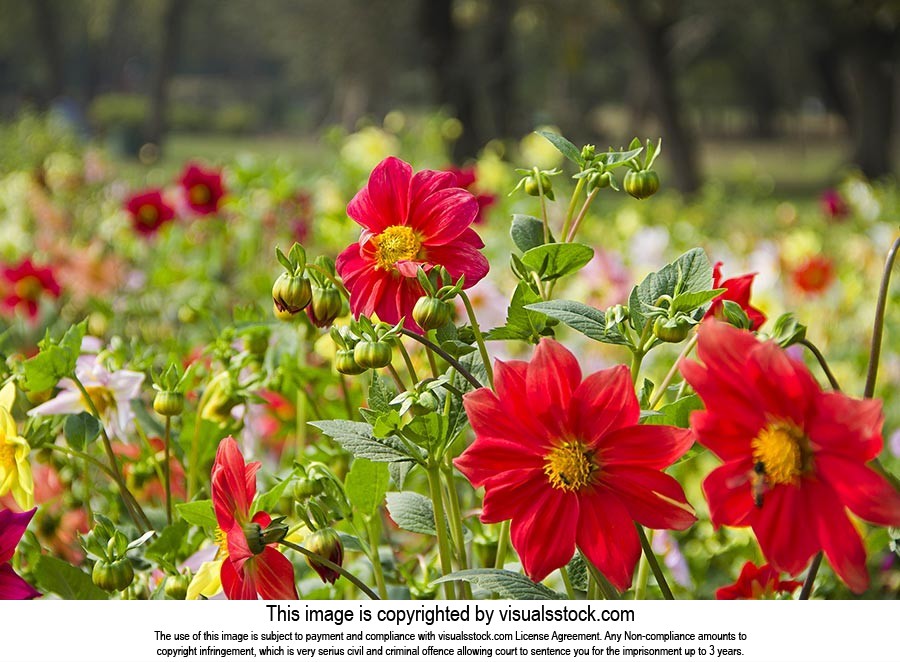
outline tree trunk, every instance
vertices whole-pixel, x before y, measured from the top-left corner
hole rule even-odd
[[[663,151],[672,165],[671,174],[676,188],[687,195],[694,192],[700,187],[700,181],[694,139],[684,121],[675,88],[674,72],[670,63],[667,42],[668,34],[674,20],[668,16],[652,17],[644,2],[637,0],[622,0],[620,4],[637,39],[637,52],[640,67],[648,82],[651,107],[661,126],[664,145]],[[663,4],[665,10],[670,10],[673,5]]]
[[[169,82],[177,61],[180,42],[180,35],[184,14],[190,0],[168,0],[164,10],[161,27],[162,31],[161,47],[152,83],[149,112],[145,133],[145,141],[161,147],[166,128],[166,112]]]
[[[513,133],[513,110],[516,106],[514,97],[515,65],[511,51],[512,33],[512,22],[515,12],[515,0],[493,0],[488,7],[488,30],[485,62],[486,66],[486,89],[491,118],[491,136],[498,138],[510,138]]]
[[[64,93],[64,56],[56,13],[54,11],[51,0],[35,0],[33,4],[37,35],[38,40],[41,45],[40,50],[44,57],[48,78],[48,84],[46,88],[47,100],[51,101]]]

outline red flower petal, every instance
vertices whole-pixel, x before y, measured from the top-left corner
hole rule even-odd
[[[756,507],[754,503],[750,480],[752,468],[752,460],[748,456],[742,461],[729,462],[711,472],[703,482],[702,488],[710,509],[711,520],[715,525],[749,526]]]
[[[426,169],[418,172],[413,175],[410,183],[410,209],[409,213],[410,217],[417,215],[418,211],[418,205],[435,192],[445,189],[457,188],[457,184],[454,176],[452,172],[430,170]]]
[[[467,477],[474,487],[479,487],[499,473],[506,471],[537,468],[541,470],[545,462],[543,449],[529,446],[510,439],[494,438],[479,436],[478,440],[467,449],[454,461],[454,465]]]
[[[451,244],[436,246],[428,246],[426,257],[428,262],[434,265],[445,266],[454,281],[458,280],[461,276],[465,276],[464,286],[465,290],[478,283],[489,272],[489,264],[486,258],[474,245],[464,242],[455,241]]]
[[[227,557],[223,562],[220,573],[220,577],[224,593],[229,600],[254,600],[258,599],[257,589],[252,577],[243,576],[233,565]]]
[[[881,401],[872,399],[860,400],[850,398],[840,393],[820,393],[817,397],[815,414],[808,423],[806,430],[814,448],[824,453],[841,456],[859,462],[866,462],[878,456],[883,446],[882,430],[884,419]]]
[[[815,519],[809,523],[814,526],[827,560],[835,572],[854,593],[862,593],[869,585],[869,576],[866,566],[866,554],[859,534],[848,518],[843,506],[834,492],[822,483],[815,482],[809,487],[810,497],[816,505],[813,511]]]
[[[250,505],[255,495],[255,476],[261,464],[257,462],[246,464],[235,440],[231,437],[227,437],[219,444],[212,472],[212,498],[220,528],[225,531],[230,530],[235,522],[242,523],[248,521]]]
[[[688,527],[696,521],[693,508],[688,504],[682,488],[674,478],[657,470],[637,466],[616,465],[603,467],[601,477],[602,484],[615,493],[625,506],[633,520],[651,528],[680,530]]]
[[[837,494],[844,505],[861,518],[878,525],[895,527],[900,526],[900,495],[886,478],[870,468],[857,462],[838,456],[821,454],[816,457],[816,468],[828,484]]]
[[[569,424],[575,436],[590,446],[595,446],[603,436],[623,427],[636,425],[640,415],[640,407],[635,394],[630,371],[627,366],[621,365],[589,375],[574,391],[569,409]]]
[[[541,498],[531,504],[526,513],[511,522],[511,541],[520,557],[525,572],[533,581],[540,582],[552,571],[568,563],[575,551],[575,541],[579,518],[579,502],[574,493],[551,489],[544,492]]]
[[[268,545],[261,553],[245,565],[245,575],[251,578],[260,596],[267,600],[274,600],[299,599],[294,580],[294,568],[292,564],[283,554],[272,547]]]
[[[601,462],[605,465],[619,465],[642,466],[657,470],[661,470],[669,466],[682,457],[693,445],[693,436],[691,431],[668,426],[654,425],[631,425],[613,431],[603,437],[598,444]]]
[[[27,528],[37,509],[36,507],[26,512],[18,513],[6,509],[0,510],[0,565],[7,563],[11,560],[17,546]]]
[[[473,222],[478,212],[478,205],[473,195],[459,188],[451,188],[437,191],[418,203],[415,209],[416,229],[422,235],[423,246],[438,246],[450,243],[466,230]]]
[[[489,479],[483,501],[481,521],[487,523],[494,523],[516,518],[538,501],[548,488],[546,477],[542,469],[523,470],[519,469],[496,474]]]
[[[621,592],[630,586],[635,566],[640,558],[641,548],[632,518],[620,500],[605,490],[586,492],[580,496],[580,524],[577,534],[577,545],[587,559]]]
[[[538,345],[528,369],[526,380],[526,391],[532,414],[541,418],[551,431],[557,432],[557,438],[564,438],[568,422],[564,414],[568,409],[573,392],[577,389],[581,381],[581,371],[576,358],[563,345],[549,338],[543,338]]]
[[[6,563],[0,566],[0,600],[24,600],[36,598],[42,595],[14,572],[11,566]]]
[[[406,225],[409,208],[410,181],[412,176],[412,169],[410,165],[394,157],[388,157],[376,166],[371,173],[366,187],[359,191],[346,208],[348,215],[365,228],[376,234],[393,225]]]
[[[800,486],[786,485],[778,485],[766,492],[762,507],[754,509],[752,525],[765,558],[777,569],[794,576],[798,575],[809,563],[814,554],[820,549],[819,537],[815,529],[815,523],[822,510],[822,505],[815,502],[809,489],[816,481],[804,481]],[[835,514],[846,519],[842,508]]]
[[[462,400],[471,426],[477,437],[500,438],[519,443],[528,448],[538,449],[549,448],[551,440],[545,432],[538,432],[538,428],[527,409],[523,412],[512,410],[516,402],[501,401],[490,389],[482,388],[466,394]]]

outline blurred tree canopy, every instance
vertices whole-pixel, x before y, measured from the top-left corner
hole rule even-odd
[[[774,137],[812,130],[850,138],[848,158],[870,177],[886,176],[892,169],[891,141],[896,127],[900,4],[897,0],[605,0],[123,0],[0,0],[0,113],[10,116],[27,103],[45,108],[62,100],[84,112],[109,93],[138,100],[128,115],[141,126],[145,140],[160,143],[167,127],[201,130],[312,131],[335,122],[352,129],[362,117],[381,117],[391,109],[442,109],[460,119],[465,129],[455,148],[458,160],[473,156],[491,138],[513,138],[542,123],[552,123],[574,138],[602,143],[629,133],[661,133],[678,187],[688,193],[699,185],[697,139],[707,135]],[[113,103],[105,103],[93,118],[125,113]]]

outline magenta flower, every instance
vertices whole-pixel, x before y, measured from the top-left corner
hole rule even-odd
[[[42,595],[15,573],[10,563],[16,547],[37,509],[33,508],[29,511],[21,513],[5,510],[0,511],[0,600],[9,600],[32,599]]]

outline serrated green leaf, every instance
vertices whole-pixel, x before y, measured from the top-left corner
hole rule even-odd
[[[415,463],[412,461],[400,461],[388,463],[388,467],[391,479],[396,487],[401,490],[410,471],[415,467]]]
[[[377,462],[390,462],[414,460],[396,437],[389,437],[382,439],[376,438],[373,433],[371,425],[367,423],[337,420],[323,420],[308,423],[320,430],[339,444],[346,450],[356,457],[362,457]]]
[[[589,574],[583,557],[580,552],[577,552],[570,562],[566,565],[566,570],[573,588],[579,591],[586,592],[588,587],[588,578]]]
[[[60,559],[47,555],[42,555],[35,566],[34,573],[38,586],[43,592],[55,594],[64,599],[73,600],[104,600],[108,598],[108,594],[93,584],[90,576],[78,568]]]
[[[556,592],[541,584],[536,583],[523,575],[506,570],[481,568],[455,572],[436,579],[431,583],[437,584],[453,581],[465,581],[476,585],[486,590],[499,594],[502,598],[518,600],[558,600],[567,599],[564,595]]]
[[[527,305],[526,309],[542,313],[565,324],[575,330],[594,340],[605,343],[629,346],[628,340],[615,328],[607,329],[605,316],[604,312],[582,303],[569,300],[553,300],[546,302],[540,302]]]
[[[535,133],[542,136],[554,145],[554,147],[568,159],[580,167],[584,162],[581,156],[581,153],[575,145],[561,135],[545,130],[537,130]]]
[[[175,505],[176,510],[184,520],[193,525],[212,530],[216,528],[218,524],[212,502],[211,500],[201,500]]]
[[[385,380],[373,372],[368,394],[368,405],[369,409],[377,413],[384,413],[393,410],[389,403],[395,394],[390,388]]]
[[[510,230],[510,235],[517,248],[524,253],[531,249],[544,244],[544,228],[541,220],[530,215],[514,214],[512,218],[512,222]],[[550,244],[556,240],[550,235]]]
[[[74,449],[81,451],[85,446],[93,441],[99,436],[101,427],[100,422],[92,415],[86,412],[82,412],[77,414],[71,414],[66,417],[63,429],[65,438],[68,444]]]
[[[676,312],[682,312],[689,313],[702,307],[720,294],[726,291],[723,287],[719,289],[714,289],[697,292],[684,292],[675,297],[671,304],[670,309]]]
[[[353,462],[345,480],[345,488],[346,494],[352,506],[358,510],[363,516],[370,517],[376,513],[378,507],[384,499],[389,484],[389,468],[383,463],[377,463],[358,456]]]
[[[387,509],[392,519],[400,528],[417,533],[431,535],[436,535],[435,520],[432,502],[427,497],[415,492],[388,492],[386,495]]]
[[[594,250],[587,245],[575,243],[567,243],[565,244],[550,244],[534,247],[525,252],[521,259],[524,264],[540,274],[542,280],[546,281],[555,280],[572,273],[576,272],[585,266],[593,258]]]
[[[491,330],[487,335],[489,340],[524,340],[536,344],[543,335],[547,327],[547,315],[526,309],[529,304],[537,303],[541,299],[525,284],[521,282],[516,287],[507,312],[507,321],[505,325]]]

